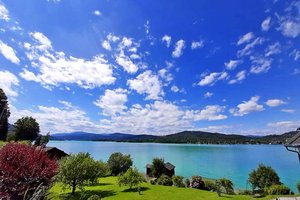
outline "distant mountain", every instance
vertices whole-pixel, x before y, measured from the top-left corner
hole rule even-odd
[[[255,136],[249,136],[230,134],[213,133],[209,132],[197,131],[185,131],[181,132],[164,136],[144,135],[137,135],[120,133],[104,134],[99,134],[82,132],[64,133],[60,133],[51,135],[51,140],[78,140],[101,141],[106,141],[129,142],[142,142],[165,143],[186,143],[209,144],[282,144],[286,142],[286,140],[290,138],[297,133],[297,131],[293,131],[279,135]]]

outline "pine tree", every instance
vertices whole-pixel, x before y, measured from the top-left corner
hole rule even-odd
[[[7,97],[3,90],[0,87],[0,140],[6,140],[8,129],[8,119],[10,115],[10,113],[8,105]]]

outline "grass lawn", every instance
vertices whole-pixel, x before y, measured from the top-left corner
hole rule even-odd
[[[138,192],[129,191],[127,187],[119,187],[117,184],[117,178],[115,177],[100,178],[100,183],[96,186],[89,186],[85,187],[85,191],[80,193],[79,189],[73,197],[70,193],[70,190],[62,191],[62,184],[55,184],[50,190],[49,198],[55,200],[64,200],[68,199],[77,200],[83,200],[94,194],[100,195],[103,199],[126,200],[185,200],[191,199],[196,200],[213,200],[217,199],[222,200],[229,199],[246,200],[255,199],[250,196],[242,195],[226,195],[222,194],[222,197],[218,197],[218,195],[214,192],[200,190],[188,188],[179,188],[167,186],[152,185],[148,183],[144,183],[142,186],[142,191],[140,196]],[[268,197],[258,198],[262,200],[269,199],[275,199],[275,196],[266,196]]]

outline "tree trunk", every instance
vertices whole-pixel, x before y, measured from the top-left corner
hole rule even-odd
[[[76,181],[74,179],[72,186],[72,195],[76,194],[75,193],[76,187]]]

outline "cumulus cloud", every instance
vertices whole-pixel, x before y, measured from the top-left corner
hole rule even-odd
[[[238,65],[242,63],[242,60],[229,60],[229,61],[224,63],[225,66],[227,70],[234,70]]]
[[[266,105],[268,105],[270,107],[276,107],[280,106],[284,104],[286,104],[286,102],[282,100],[278,99],[270,99],[266,101]]]
[[[164,69],[160,69],[158,72],[158,75],[167,83],[164,85],[167,85],[173,80],[173,76],[169,71],[167,68],[162,68]]]
[[[200,48],[204,46],[204,41],[200,40],[202,41],[193,41],[191,45],[191,48],[192,50]]]
[[[176,86],[174,84],[171,88],[171,92],[172,91],[176,93],[180,91],[180,89]]]
[[[276,129],[281,131],[281,133],[285,131],[289,131],[296,130],[298,128],[299,128],[300,121],[279,121],[277,122],[269,123],[266,125],[273,128],[277,128]]]
[[[162,41],[166,44],[166,46],[169,48],[171,44],[171,36],[165,35],[162,37]]]
[[[9,19],[9,12],[8,11],[2,2],[0,0],[0,19],[7,21],[9,21],[10,17]]]
[[[15,75],[8,71],[0,71],[0,88],[2,88],[8,97],[14,97],[18,96],[18,91],[17,93],[16,87],[19,86],[19,81],[17,77]]]
[[[10,61],[15,64],[19,64],[20,62],[19,58],[17,57],[16,52],[13,48],[9,46],[0,40],[0,52],[4,57]]]
[[[254,38],[254,34],[251,32],[250,32],[246,34],[242,36],[241,36],[237,42],[237,45],[241,45],[242,44],[247,43]]]
[[[92,13],[97,16],[101,16],[103,14],[98,10],[96,10]]]
[[[218,120],[222,120],[227,118],[227,116],[220,113],[224,112],[224,107],[217,105],[206,105],[204,109],[200,110],[190,110],[186,111],[186,115],[185,118],[194,120],[195,121],[201,121],[205,120],[210,121]]]
[[[111,46],[108,40],[104,40],[102,43],[102,47],[107,50],[110,51],[112,50]]]
[[[296,62],[299,58],[300,60],[300,51],[296,49],[294,49],[289,55],[293,57]]]
[[[269,30],[270,29],[271,17],[268,17],[262,22],[261,26],[261,30],[265,32]]]
[[[264,41],[264,39],[259,37],[258,37],[251,42],[244,46],[246,47],[242,48],[244,49],[238,50],[237,55],[239,57],[247,56],[253,53],[254,48],[259,45],[261,45]]]
[[[281,53],[281,46],[279,42],[277,42],[273,44],[268,46],[265,50],[265,56],[268,56],[266,57],[273,55]]]
[[[234,108],[230,109],[230,113],[234,115],[235,116],[243,116],[249,114],[253,112],[259,112],[264,110],[264,109],[263,105],[258,104],[259,96],[253,96],[255,97],[250,97],[252,98],[248,101],[245,101],[237,106],[237,108]]]
[[[238,72],[235,77],[235,78],[229,81],[228,83],[230,84],[234,84],[240,82],[246,78],[246,70],[241,70],[243,71]]]
[[[295,113],[297,111],[294,109],[281,109],[281,112],[290,113]]]
[[[153,74],[152,71],[148,70],[140,74],[134,79],[129,80],[127,81],[127,85],[129,85],[129,88],[136,91],[136,92],[140,94],[144,94],[148,95],[146,97],[147,100],[152,99],[156,100],[162,98],[160,97],[164,95],[163,89],[162,91],[162,86],[157,75]]]
[[[45,88],[50,87],[57,86],[63,83],[69,83],[76,84],[83,88],[90,88],[99,87],[103,85],[108,85],[114,83],[116,78],[113,75],[112,67],[107,60],[100,55],[95,56],[92,60],[86,60],[82,58],[78,58],[71,56],[66,56],[64,52],[54,51],[50,40],[46,36],[39,32],[35,32],[30,34],[34,40],[34,44],[26,43],[23,46],[27,49],[26,53],[28,58],[31,62],[31,65],[35,67],[34,72],[27,68],[24,68],[20,75],[24,79],[29,81],[33,81],[41,83]]]
[[[209,98],[213,96],[213,93],[211,92],[206,92],[204,95],[205,98]]]
[[[172,57],[176,58],[180,58],[178,57],[182,56],[184,48],[185,48],[185,41],[181,39],[182,40],[180,40],[176,42],[174,51],[172,53]]]
[[[198,84],[200,86],[204,86],[208,85],[210,86],[214,85],[217,81],[226,79],[227,77],[228,79],[228,73],[226,72],[214,72],[212,73],[211,73],[207,75],[206,75],[202,78]]]
[[[134,63],[133,62],[129,57],[124,54],[124,52],[121,52],[120,54],[116,56],[116,63],[123,67],[124,70],[127,71],[127,72],[132,74],[137,72],[138,70],[138,66]]]
[[[252,63],[252,65],[250,71],[251,73],[258,74],[264,73],[268,72],[271,68],[272,60],[264,57],[257,57],[251,56],[250,59]]]

